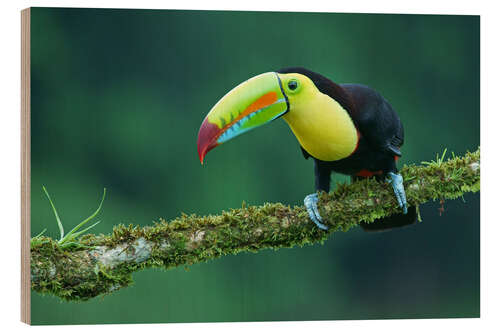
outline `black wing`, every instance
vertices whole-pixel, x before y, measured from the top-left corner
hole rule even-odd
[[[401,156],[400,148],[404,142],[404,129],[399,117],[388,102],[376,91],[366,86],[355,84],[342,84],[341,86],[351,95],[354,106],[353,110],[348,110],[355,124],[363,137],[373,146],[392,155]]]

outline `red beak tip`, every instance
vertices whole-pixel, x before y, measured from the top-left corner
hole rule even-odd
[[[199,159],[202,166],[204,163],[204,158],[206,154],[207,149],[199,149],[198,151]]]
[[[202,165],[204,164],[204,158],[209,151],[217,146],[216,138],[217,138],[221,130],[219,129],[217,125],[211,123],[205,119],[200,127],[197,143],[198,149],[199,158]]]

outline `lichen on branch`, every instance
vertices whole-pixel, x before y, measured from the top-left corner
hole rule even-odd
[[[323,242],[333,232],[346,231],[362,222],[372,222],[376,219],[400,212],[391,185],[368,178],[349,185],[339,184],[334,192],[320,194],[319,210],[329,228],[327,232],[319,229],[309,220],[307,211],[301,206],[292,207],[278,203],[269,203],[259,206],[247,206],[222,212],[218,215],[199,216],[185,214],[169,222],[161,220],[153,225],[144,227],[117,225],[110,235],[85,235],[80,238],[81,248],[62,248],[56,240],[43,236],[38,237],[31,247],[31,290],[55,295],[65,300],[82,301],[120,289],[132,283],[131,272],[152,267],[170,268],[189,265],[244,251],[257,251],[267,248],[279,248]],[[476,192],[480,190],[480,154],[479,149],[462,157],[454,157],[444,162],[444,155],[422,165],[404,166],[402,170],[408,203],[414,207],[432,200],[456,199],[467,192]]]

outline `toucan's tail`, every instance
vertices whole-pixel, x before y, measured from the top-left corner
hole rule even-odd
[[[416,223],[417,217],[416,207],[412,206],[408,208],[407,214],[396,214],[383,218],[378,219],[370,223],[361,222],[360,225],[364,231],[371,232],[387,231],[396,228],[407,226]]]

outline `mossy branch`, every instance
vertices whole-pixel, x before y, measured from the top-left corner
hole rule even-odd
[[[37,241],[32,243],[31,254],[31,286],[34,291],[55,295],[66,300],[87,300],[96,296],[109,293],[132,284],[131,273],[138,270],[151,267],[169,268],[197,263],[243,251],[256,251],[267,248],[275,249],[324,241],[332,232],[349,230],[360,222],[371,222],[378,218],[401,212],[389,184],[378,182],[372,178],[348,185],[339,184],[335,192],[320,195],[320,212],[330,229],[326,232],[319,229],[309,220],[307,212],[302,206],[291,207],[278,203],[267,203],[261,206],[248,206],[223,212],[219,215],[200,216],[184,214],[170,222],[162,220],[152,226],[141,227],[120,225],[115,227],[111,235],[84,235],[79,239],[80,247],[65,248],[60,246],[56,240],[43,236],[38,236]],[[474,152],[444,161],[444,156],[420,166],[405,166],[401,171],[404,178],[407,198],[410,205],[416,206],[431,200],[455,199],[467,192],[476,192],[480,190],[480,149]]]

